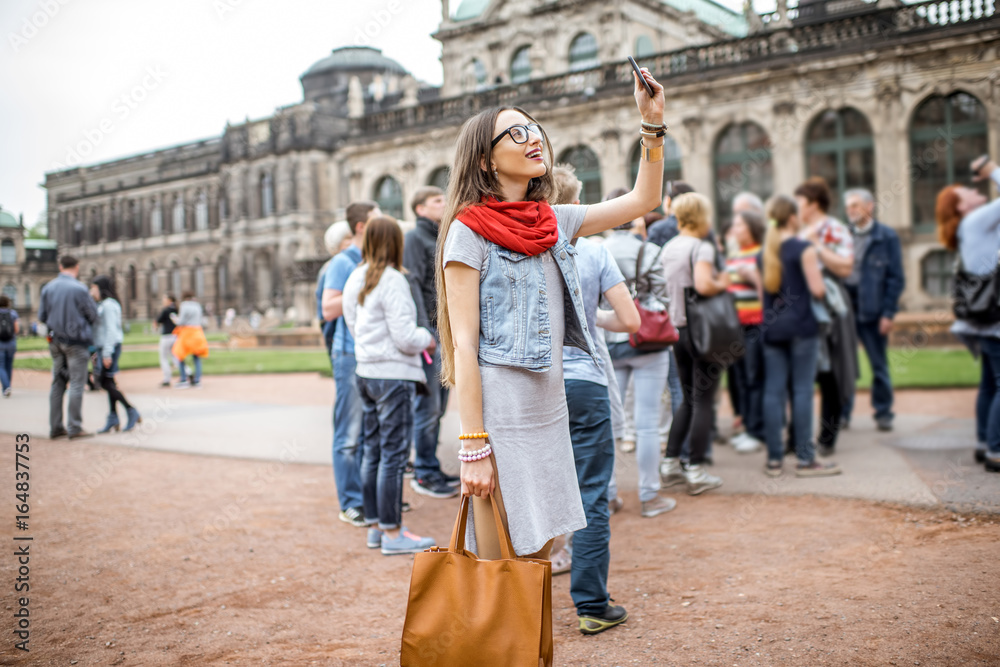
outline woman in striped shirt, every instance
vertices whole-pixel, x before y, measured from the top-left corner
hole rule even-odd
[[[761,278],[758,265],[765,228],[763,217],[754,211],[742,211],[735,216],[726,237],[727,245],[730,249],[726,262],[726,269],[730,278],[729,291],[734,297],[740,322],[743,326],[746,349],[745,355],[729,368],[728,386],[734,413],[734,430],[738,429],[740,419],[744,430],[731,439],[735,451],[742,453],[756,452],[763,446],[764,430],[762,405],[764,376],[763,351],[760,326],[763,321],[761,299]]]

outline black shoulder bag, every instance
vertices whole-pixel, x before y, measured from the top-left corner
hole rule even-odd
[[[956,263],[952,290],[953,310],[955,318],[983,325],[988,325],[1000,322],[1000,272],[995,265],[988,275],[975,275],[965,270],[960,251]]]
[[[693,286],[695,257],[701,244],[695,247],[691,257],[691,265],[692,286],[684,288],[688,334],[695,356],[705,361],[716,361],[727,365],[744,355],[745,350],[743,332],[738,316],[733,295],[727,291],[708,297],[700,295]]]

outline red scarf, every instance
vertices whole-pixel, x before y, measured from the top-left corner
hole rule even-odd
[[[551,206],[545,201],[500,202],[494,197],[486,198],[479,204],[466,207],[456,217],[471,229],[488,240],[510,250],[531,256],[539,255],[554,246],[558,239],[558,232],[556,216]]]

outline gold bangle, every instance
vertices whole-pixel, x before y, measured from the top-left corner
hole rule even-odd
[[[640,145],[642,149],[642,158],[648,162],[658,162],[664,160],[664,154],[663,145],[651,148],[645,145],[644,140],[640,139]]]
[[[490,436],[485,431],[480,433],[472,433],[462,434],[459,436],[459,440],[467,440],[486,439]]]

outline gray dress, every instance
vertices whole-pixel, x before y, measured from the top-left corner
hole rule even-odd
[[[564,290],[562,276],[550,252],[545,252],[529,260],[542,262],[546,281],[552,342],[552,368],[542,373],[511,367],[481,366],[484,426],[492,442],[513,545],[518,556],[535,553],[554,537],[583,528],[586,524],[577,478],[569,427],[562,368]],[[489,242],[457,220],[451,224],[444,248],[443,264],[454,261],[482,270],[487,255]],[[587,208],[582,206],[553,206],[562,233],[568,238],[576,237]],[[471,514],[467,532],[467,548],[475,552],[475,534]]]

